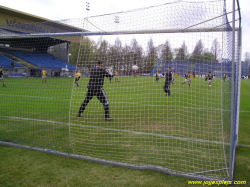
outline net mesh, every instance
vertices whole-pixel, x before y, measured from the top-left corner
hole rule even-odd
[[[3,64],[5,75],[9,77],[4,83],[10,88],[1,91],[2,104],[1,111],[0,138],[1,142],[7,142],[77,155],[99,161],[127,166],[149,168],[183,176],[216,179],[228,179],[230,156],[231,95],[236,93],[230,93],[235,85],[231,85],[232,69],[232,42],[237,42],[232,40],[232,30],[227,19],[224,1],[196,2],[184,2],[180,1],[146,8],[117,13],[71,20],[66,20],[50,23],[38,23],[26,24],[10,22],[6,25],[1,25],[0,55],[1,59],[10,59],[9,64]],[[82,114],[78,117],[80,107],[89,90],[87,86],[89,82],[92,68],[96,66],[97,59],[103,61],[103,69],[115,75],[112,79],[105,78],[102,93],[93,98],[88,104]],[[166,82],[165,76],[168,72],[167,67],[171,68],[172,75],[171,82]],[[108,105],[109,114],[113,121],[105,121],[105,110]],[[53,30],[53,34],[45,32],[36,33],[41,28]],[[78,71],[82,74],[79,80],[75,77]],[[45,77],[41,78],[43,69],[47,71]],[[28,28],[29,32],[23,33],[24,28]],[[240,69],[235,68],[235,77]],[[15,65],[10,65],[10,61],[16,61]],[[132,69],[133,65],[137,65],[139,69]],[[237,55],[236,62],[236,68],[239,60]],[[237,45],[235,53],[239,53]],[[97,98],[105,97],[103,101]]]

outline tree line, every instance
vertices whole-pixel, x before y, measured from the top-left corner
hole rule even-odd
[[[184,40],[182,44],[179,48],[172,49],[170,43],[167,39],[165,43],[155,47],[152,37],[148,40],[146,49],[144,50],[142,46],[139,44],[135,38],[131,40],[130,45],[126,44],[123,47],[122,42],[119,38],[116,38],[115,43],[112,45],[108,43],[108,41],[101,38],[96,42],[92,40],[88,37],[84,37],[80,43],[71,43],[71,50],[70,63],[74,65],[79,61],[78,66],[80,68],[91,68],[95,63],[96,59],[100,59],[104,61],[106,67],[111,67],[116,70],[123,71],[131,71],[132,65],[136,64],[139,68],[140,71],[151,72],[152,70],[159,61],[165,62],[168,61],[181,61],[194,63],[198,61],[217,63],[221,52],[220,45],[217,39],[214,39],[210,51],[205,47],[202,40],[197,41],[192,53],[188,53],[187,46]]]

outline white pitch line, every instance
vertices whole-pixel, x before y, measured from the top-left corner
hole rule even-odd
[[[0,94],[0,95],[7,96],[19,97],[34,98],[46,99],[55,100],[65,100],[70,101],[70,99],[57,98],[49,97],[32,96],[26,95],[21,95],[5,94]],[[111,102],[112,105],[112,103],[119,104],[126,104],[144,106],[163,107],[161,106],[166,107],[177,107],[175,106],[180,107],[176,105],[148,105],[146,104],[144,105],[137,102]],[[188,109],[205,110],[217,110],[219,111],[223,109],[218,108],[203,108],[191,107],[183,106],[182,108]],[[250,113],[250,111],[239,111],[245,113]]]
[[[6,94],[0,94],[0,95],[5,96],[9,96],[7,97],[12,96],[18,98],[19,97],[34,98],[44,99],[59,100],[70,100],[70,99],[56,98],[50,97],[46,97],[34,96],[24,95],[20,95]]]
[[[77,124],[72,124],[68,123],[60,122],[55,121],[38,119],[28,118],[18,117],[10,116],[6,116],[0,115],[0,117],[4,117],[9,118],[21,120],[33,121],[42,122],[52,123],[64,125],[71,126],[76,126],[81,127],[98,129],[110,131],[122,132],[131,133],[139,135],[147,135],[160,137],[174,139],[186,141],[191,141],[207,143],[214,144],[228,144],[230,143],[225,143],[221,141],[213,141],[200,139],[194,138],[187,138],[172,136],[161,134],[152,133],[140,132],[128,130],[119,129],[107,128],[97,126],[93,126]]]

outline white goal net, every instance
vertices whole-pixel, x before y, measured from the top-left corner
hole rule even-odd
[[[2,101],[9,110],[1,112],[0,137],[1,144],[12,144],[45,150],[64,155],[81,158],[93,161],[138,169],[150,169],[162,171],[166,173],[200,179],[231,180],[230,174],[232,169],[237,117],[237,108],[239,65],[239,39],[240,33],[238,29],[234,30],[227,17],[232,15],[226,12],[224,0],[218,1],[194,2],[180,1],[134,10],[52,23],[34,24],[33,28],[46,27],[58,28],[56,33],[9,33],[9,25],[1,26],[0,41],[10,42],[10,46],[0,45],[0,56],[16,59],[23,67],[12,67],[7,70],[9,77],[14,76],[20,72],[24,73],[29,72],[29,76],[22,78],[5,78],[5,84],[12,87],[8,92],[0,94],[4,97],[17,95],[23,99],[17,101],[9,100]],[[43,76],[42,70],[47,70],[47,79],[33,78],[37,74]],[[67,63],[54,68],[55,63],[59,64],[59,59]],[[34,58],[44,60],[35,65]],[[53,62],[45,64],[48,58],[53,58]],[[65,27],[71,26],[72,30],[66,31]],[[231,49],[235,43],[235,50]],[[231,36],[235,33],[235,39]],[[14,91],[19,88],[19,92]]]

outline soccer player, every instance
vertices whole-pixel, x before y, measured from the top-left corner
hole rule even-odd
[[[224,72],[223,78],[223,82],[225,82],[226,76],[226,74]]]
[[[78,81],[79,81],[81,77],[81,73],[79,69],[78,72],[75,76],[75,83],[77,86],[78,88],[79,86]]]
[[[175,70],[172,74],[172,86],[174,84],[175,74]]]
[[[208,77],[208,76],[207,72],[205,76],[205,81],[207,81]]]
[[[166,69],[168,70],[165,75],[166,79],[165,78],[165,83],[163,89],[166,94],[166,95],[170,96],[170,86],[172,82],[172,75],[171,68],[169,67]]]
[[[42,74],[42,83],[45,81],[46,82],[47,73],[45,69],[43,69]]]
[[[211,87],[211,83],[213,78],[213,76],[210,71],[207,75],[208,81],[209,86]]]
[[[119,82],[118,71],[116,69],[115,74],[115,82]]]
[[[112,69],[108,69],[108,71],[111,75],[112,73]],[[112,78],[114,77],[109,77],[110,83],[112,82]]]
[[[156,77],[156,82],[158,82],[159,78],[159,74],[157,70]]]
[[[4,79],[3,74],[4,76],[3,67],[1,67],[0,72],[0,83],[2,80],[3,84],[3,87],[6,87],[4,83]]]
[[[189,72],[185,74],[185,83],[184,81],[181,85],[185,84],[187,82],[189,86],[190,87],[191,87],[190,78],[190,71],[187,71]]]
[[[109,121],[113,120],[109,115],[109,102],[106,94],[103,88],[104,80],[105,77],[112,78],[113,76],[111,73],[102,68],[103,64],[101,60],[98,60],[95,67],[90,70],[90,77],[89,82],[87,87],[88,89],[86,96],[79,109],[79,111],[77,117],[81,117],[81,115],[84,111],[90,100],[95,96],[97,97],[99,101],[103,104],[105,112],[105,121]]]

